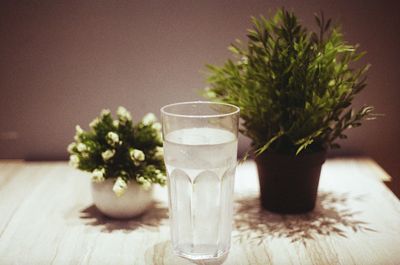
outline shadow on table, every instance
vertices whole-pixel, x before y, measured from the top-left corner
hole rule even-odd
[[[192,264],[201,265],[220,265],[224,263],[228,257],[229,253],[217,259],[200,260],[196,261],[186,259],[175,255],[172,250],[172,246],[171,241],[164,241],[156,244],[146,250],[145,254],[145,264],[148,265],[160,264],[167,265],[194,265]]]
[[[320,192],[318,196],[315,209],[309,213],[297,215],[287,215],[275,214],[262,209],[258,197],[247,197],[236,200],[235,228],[237,232],[234,237],[241,243],[245,242],[261,244],[266,237],[281,238],[286,238],[294,242],[302,242],[305,246],[308,240],[312,240],[318,235],[322,236],[337,235],[343,237],[347,237],[348,232],[377,231],[368,227],[368,223],[357,219],[360,212],[354,211],[349,207],[349,200],[363,200],[363,196],[350,198],[348,193],[341,194],[329,192]]]
[[[110,218],[104,215],[93,205],[90,206],[80,211],[80,215],[79,218],[84,221],[85,225],[94,226],[101,228],[101,231],[107,232],[111,232],[117,230],[121,231],[130,232],[139,228],[144,228],[150,230],[157,230],[160,225],[168,218],[168,209],[164,206],[159,203],[155,202],[147,211],[140,216],[134,218],[128,219],[116,219]]]

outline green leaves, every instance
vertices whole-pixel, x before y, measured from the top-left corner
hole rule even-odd
[[[274,136],[263,146],[256,151],[256,155],[257,153],[258,155],[262,153],[269,148],[269,146],[273,143],[280,137],[284,134],[283,132],[279,132]]]
[[[311,152],[337,146],[335,140],[339,138],[344,139],[343,131],[349,128],[360,126],[363,120],[374,117],[372,107],[367,106],[357,110],[352,110],[352,102],[356,94],[366,87],[365,74],[369,66],[354,68],[352,63],[360,59],[365,53],[358,51],[358,45],[351,45],[344,41],[339,27],[333,27],[330,19],[326,20],[323,13],[315,16],[318,32],[310,31],[300,24],[294,13],[280,9],[272,19],[251,17],[253,26],[247,33],[247,46],[238,40],[228,48],[236,60],[228,60],[222,67],[207,65],[209,73],[207,80],[210,85],[205,94],[210,99],[234,104],[240,107],[243,124],[242,132],[251,138],[257,155],[267,150],[296,155],[302,152]]]

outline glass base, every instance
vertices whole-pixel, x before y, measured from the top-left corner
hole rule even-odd
[[[229,248],[224,250],[212,251],[215,249],[215,245],[198,245],[194,248],[193,249],[193,245],[183,246],[181,245],[179,249],[174,249],[173,251],[175,255],[188,259],[192,261],[199,261],[206,262],[206,264],[221,264],[227,257],[229,252]]]

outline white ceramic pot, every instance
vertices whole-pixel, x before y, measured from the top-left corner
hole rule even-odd
[[[122,196],[118,197],[113,191],[113,186],[116,179],[108,179],[102,182],[95,182],[91,181],[92,193],[93,201],[97,208],[104,214],[110,217],[115,218],[129,218],[137,216],[141,214],[151,205],[152,201],[152,189],[145,190],[141,187],[134,181],[128,183],[128,187],[126,191]]]

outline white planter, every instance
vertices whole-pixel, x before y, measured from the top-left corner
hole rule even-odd
[[[93,201],[97,208],[104,214],[110,217],[115,218],[129,218],[137,216],[141,214],[151,205],[152,201],[152,189],[146,190],[142,188],[134,181],[130,182],[126,191],[123,195],[119,197],[114,193],[112,189],[115,181],[115,179],[108,179],[100,183],[91,181],[92,193]]]

